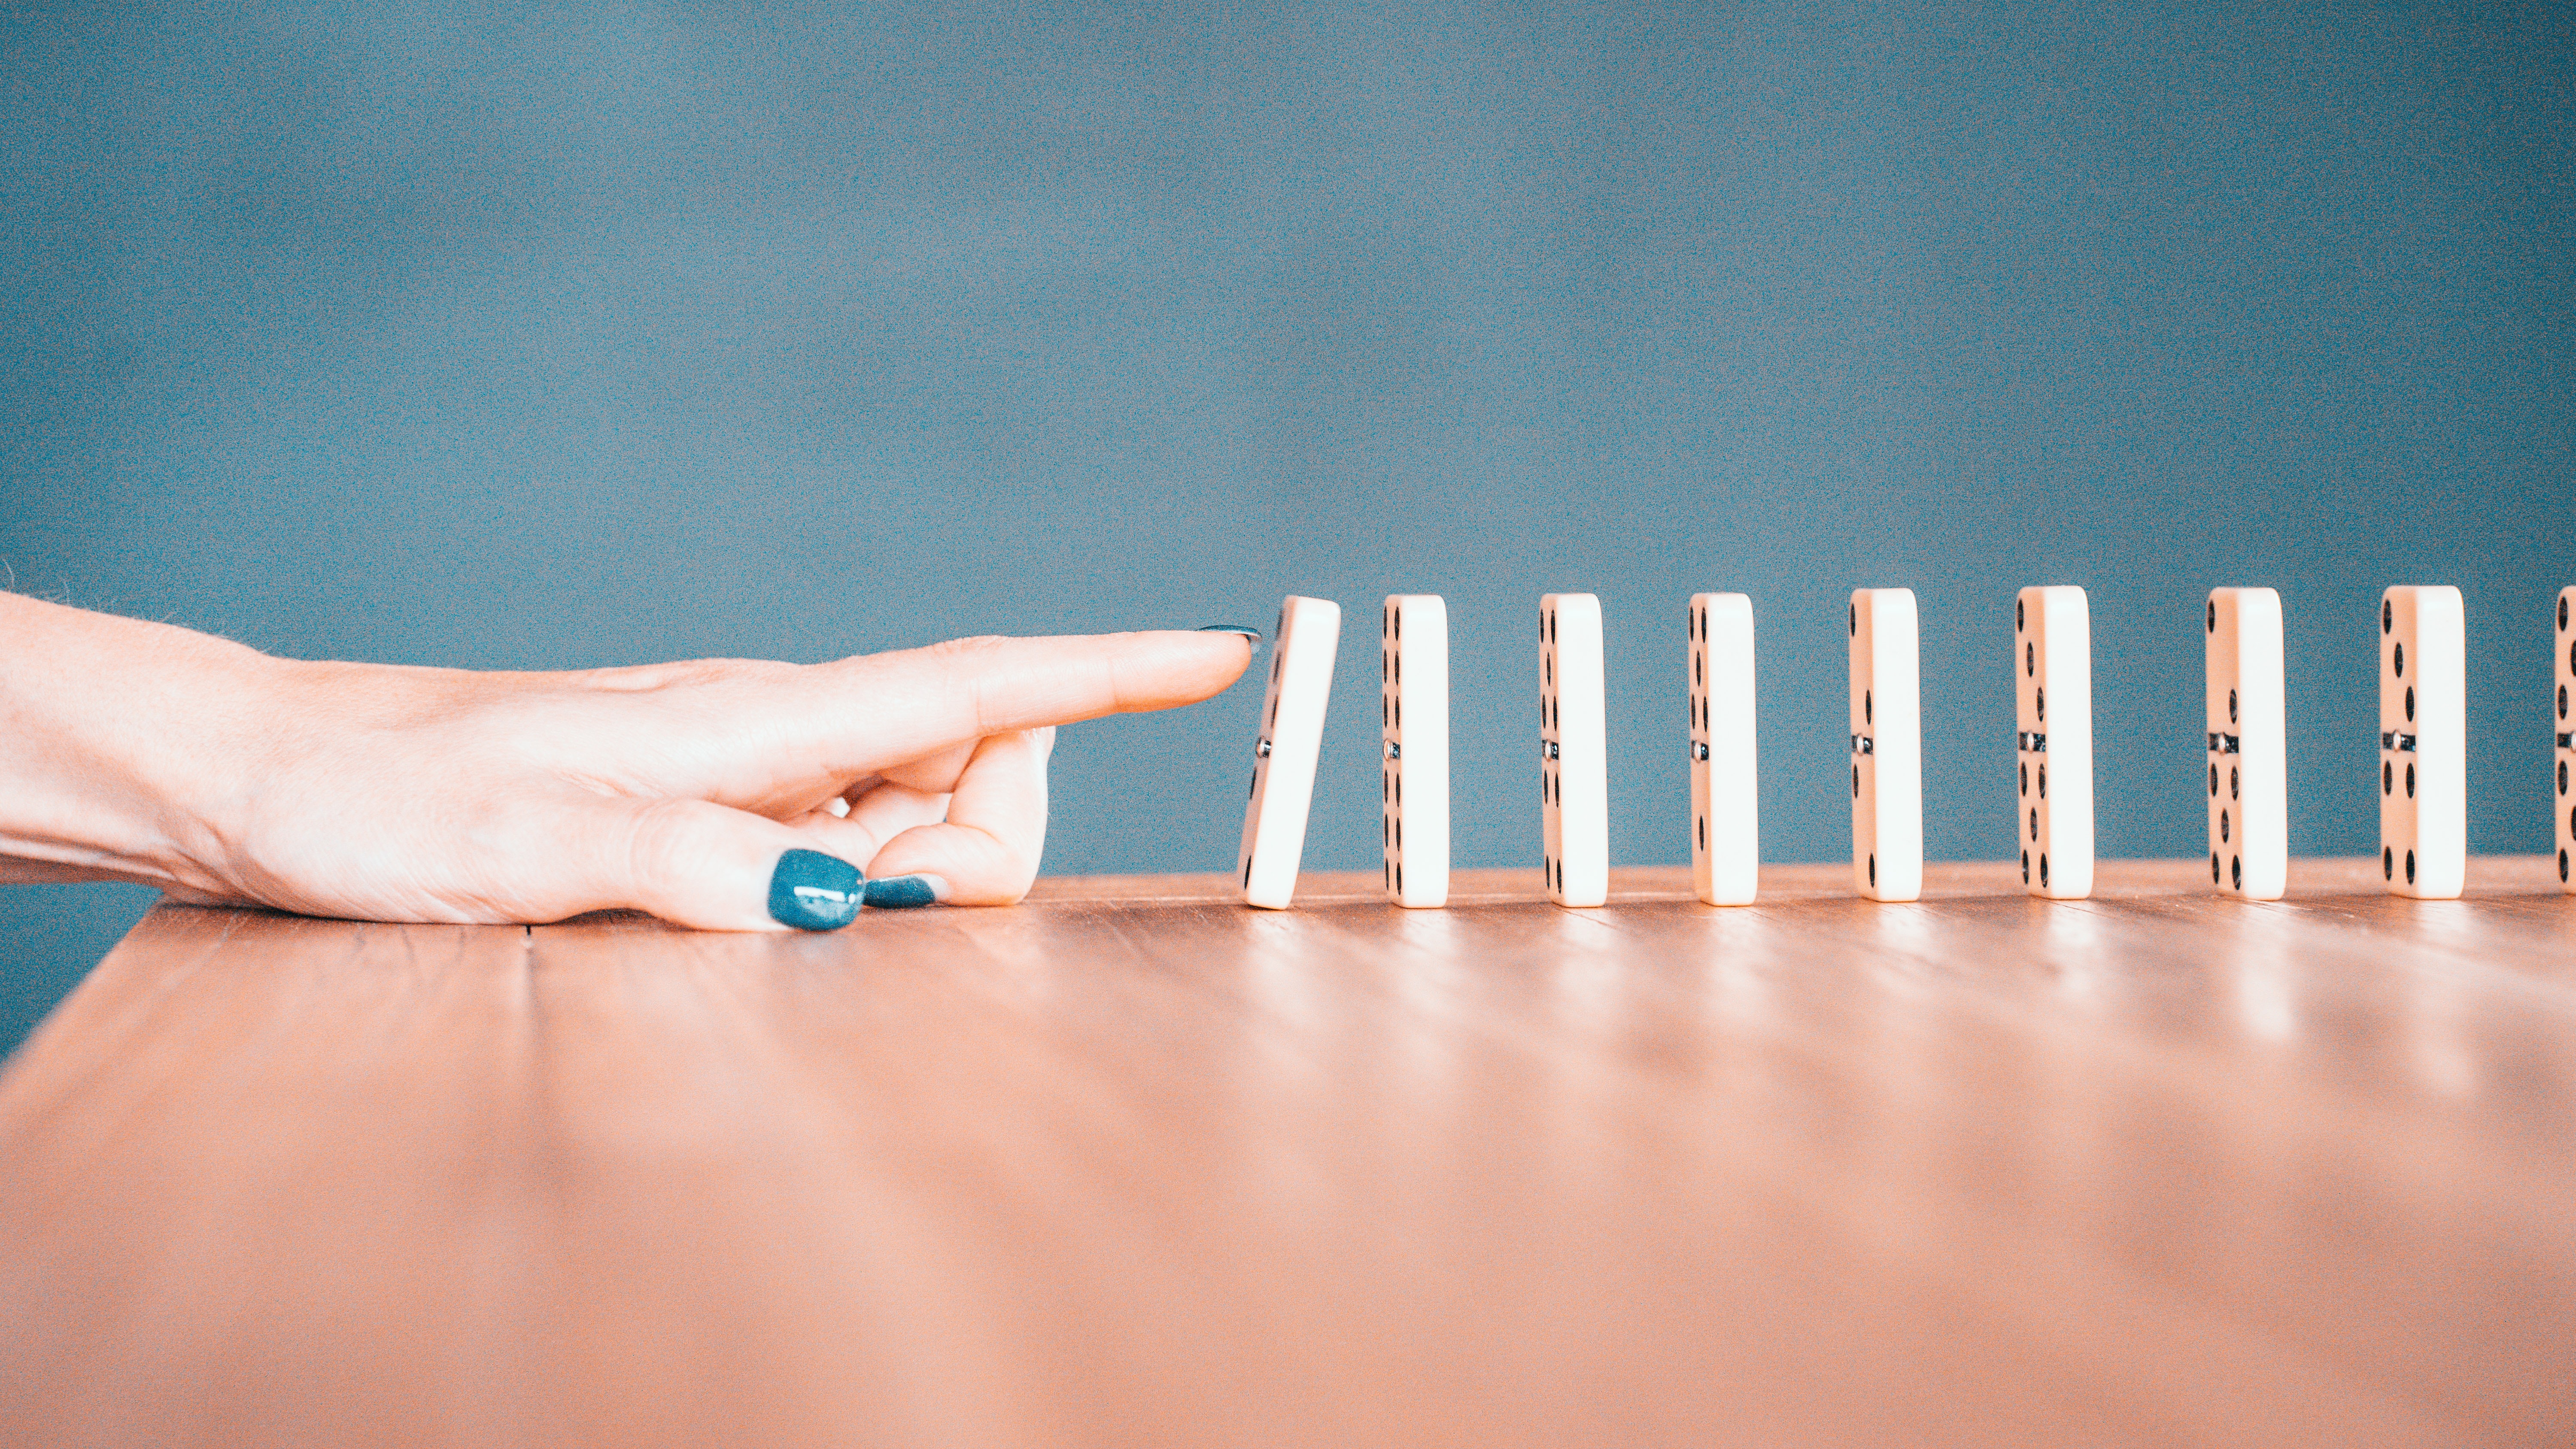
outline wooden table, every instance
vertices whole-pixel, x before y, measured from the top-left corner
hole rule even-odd
[[[388,927],[162,906],[70,997],[0,1076],[0,1441],[12,1444],[2108,1444],[2576,1442],[2576,909],[2538,859],[2483,859],[2457,903],[2386,898],[2368,862],[2302,862],[2285,904],[2216,899],[2196,863],[2108,863],[2091,902],[2030,902],[1997,864],[1934,867],[1923,904],[1853,900],[1843,866],[1773,869],[1755,908],[1702,908],[1675,870],[1621,871],[1606,910],[1566,912],[1537,900],[1535,872],[1466,872],[1451,910],[1405,914],[1376,899],[1374,876],[1311,876],[1294,912],[1245,911],[1218,877],[1047,881],[1023,908],[876,914],[831,937],[698,936],[627,918],[523,929]]]

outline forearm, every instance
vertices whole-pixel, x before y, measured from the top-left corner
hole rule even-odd
[[[171,626],[98,614],[0,593],[0,881],[126,879],[199,891],[220,886],[207,864],[221,856],[210,802],[238,794],[267,723],[265,703],[280,663],[238,644]]]

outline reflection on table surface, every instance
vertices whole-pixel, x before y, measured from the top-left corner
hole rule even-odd
[[[1756,907],[1703,908],[1678,870],[1623,870],[1601,911],[1546,906],[1533,871],[1461,872],[1448,911],[1393,910],[1369,875],[1308,876],[1295,911],[1246,911],[1219,876],[1046,881],[1022,908],[874,914],[832,937],[705,936],[617,917],[533,929],[391,927],[164,906],[67,1000],[0,1080],[0,1441],[56,1443],[1035,1443],[2560,1442],[2576,1436],[2566,1365],[2576,1361],[2576,908],[2539,858],[2475,861],[2466,899],[2423,903],[2380,894],[2373,861],[2298,862],[2284,903],[2219,899],[2196,862],[2106,862],[2092,901],[2032,902],[2006,865],[1933,866],[1920,904],[1856,901],[1845,865],[1771,869]]]

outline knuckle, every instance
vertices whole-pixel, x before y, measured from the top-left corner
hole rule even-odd
[[[988,659],[1004,650],[1011,643],[1007,636],[993,635],[978,635],[947,640],[927,646],[927,653],[944,661],[958,663],[973,663]]]
[[[1005,636],[981,635],[944,641],[928,647],[932,657],[939,661],[950,694],[964,696],[964,716],[974,734],[980,735],[989,732],[993,715],[987,687],[1011,642]]]
[[[643,807],[630,815],[624,852],[627,878],[641,892],[657,892],[672,882],[691,879],[705,870],[707,845],[704,832],[696,828],[704,805],[690,800],[664,800]]]
[[[567,682],[589,692],[646,694],[740,683],[770,682],[792,674],[799,666],[778,661],[713,658],[577,671],[566,676]]]

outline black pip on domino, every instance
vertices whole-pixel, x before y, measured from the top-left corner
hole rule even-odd
[[[1539,636],[1542,673],[1539,708],[1543,828],[1542,866],[1549,898],[1564,907],[1598,907],[1607,901],[1607,816],[1606,729],[1602,616],[1597,597],[1590,594],[1548,594],[1540,603]]]
[[[1444,601],[1436,595],[1391,595],[1385,599],[1381,620],[1382,752],[1382,868],[1385,887],[1392,902],[1411,909],[1445,906],[1449,881],[1449,732],[1447,620]]]
[[[2383,876],[2391,893],[2431,899],[2457,898],[2465,876],[2465,643],[2462,595],[2451,586],[2392,586],[2385,591],[2380,608],[2380,785]]]
[[[1850,730],[1854,877],[1860,894],[1879,901],[1904,902],[1919,899],[1922,872],[1921,763],[1917,613],[1914,595],[1908,589],[1860,589],[1852,593],[1847,618],[1850,636]]]
[[[2089,602],[2080,586],[2023,588],[2015,600],[2013,633],[2016,692],[2017,832],[2022,879],[2029,894],[2056,899],[2081,899],[2090,895],[2094,858],[2090,684]]]
[[[2212,884],[2224,892],[2255,900],[2278,900],[2285,891],[2287,854],[2287,796],[2283,617],[2279,595],[2271,588],[2220,588],[2212,590],[2205,604],[2206,666],[2205,711],[2209,859]]]
[[[1689,648],[1689,750],[1692,805],[1691,857],[1695,895],[1710,905],[1749,905],[1756,897],[1759,861],[1758,792],[1755,726],[1753,615],[1748,596],[1734,593],[1705,593],[1691,596],[1686,619]]]

